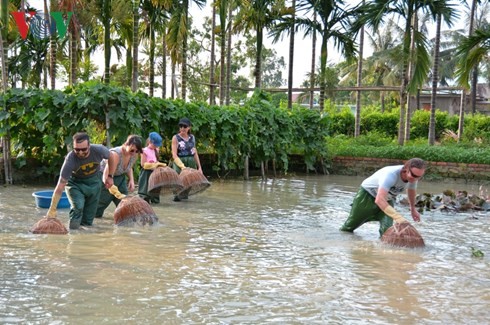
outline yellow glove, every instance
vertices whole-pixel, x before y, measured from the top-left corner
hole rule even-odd
[[[115,185],[114,185],[109,188],[109,192],[113,195],[118,199],[122,199],[126,197],[127,196],[123,194],[119,191],[117,186]]]
[[[61,194],[56,194],[58,193],[54,192],[52,197],[50,206],[47,213],[47,217],[50,218],[56,218],[57,212],[57,206],[61,197]]]
[[[168,166],[164,163],[158,162],[152,163],[146,162],[143,167],[146,170],[152,170],[158,167],[165,167]]]
[[[396,223],[403,223],[408,222],[402,215],[395,210],[392,206],[388,205],[383,211],[386,215],[390,216]]]
[[[176,158],[174,161],[175,164],[181,169],[185,169],[186,167],[180,159],[181,158]]]

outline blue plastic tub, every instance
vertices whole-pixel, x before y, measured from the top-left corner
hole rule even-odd
[[[35,199],[36,206],[40,208],[49,208],[51,203],[52,198],[54,191],[52,190],[44,190],[46,191],[41,191],[35,192],[31,195],[33,195]],[[70,204],[67,197],[65,192],[63,192],[57,206],[58,209],[63,208],[69,208]]]

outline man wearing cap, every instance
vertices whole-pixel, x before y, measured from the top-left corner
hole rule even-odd
[[[138,195],[142,198],[149,203],[153,203],[158,204],[160,201],[159,193],[154,193],[148,192],[148,181],[151,174],[156,167],[160,165],[165,166],[165,164],[159,163],[159,149],[162,145],[162,137],[156,132],[151,132],[146,142],[147,146],[142,150],[141,157],[141,165],[142,169],[140,175],[138,183]]]

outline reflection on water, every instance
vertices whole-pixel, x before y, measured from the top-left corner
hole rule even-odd
[[[460,214],[428,212],[417,226],[428,247],[416,250],[394,248],[380,243],[376,224],[367,224],[350,234],[337,231],[348,214],[353,196],[362,178],[342,176],[310,176],[269,180],[214,182],[209,190],[184,202],[173,202],[170,197],[162,197],[162,203],[153,207],[161,223],[155,228],[115,228],[112,223],[113,207],[109,208],[103,219],[97,219],[93,228],[83,231],[73,231],[67,235],[33,235],[26,232],[47,210],[36,208],[31,193],[41,188],[13,186],[0,188],[0,256],[2,263],[0,274],[0,324],[71,324],[75,323],[118,324],[122,322],[158,324],[258,324],[262,323],[293,324],[483,324],[490,318],[489,217],[487,212]],[[421,190],[439,193],[452,184],[422,184]],[[487,254],[482,258],[472,258],[471,246]],[[68,210],[59,210],[59,218],[66,223]],[[478,185],[463,185],[472,193],[478,192]]]

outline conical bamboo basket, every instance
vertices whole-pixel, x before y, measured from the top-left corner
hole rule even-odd
[[[158,223],[158,218],[149,203],[137,196],[130,196],[132,197],[127,197],[121,200],[114,213],[114,223],[118,226],[132,226],[139,225],[137,226],[153,225]]]
[[[157,167],[151,174],[148,181],[148,191],[152,193],[169,194],[179,192],[183,189],[183,185],[181,179],[176,171],[169,167]]]
[[[184,168],[179,175],[179,177],[183,185],[183,189],[181,191],[177,191],[177,196],[189,196],[194,195],[200,193],[209,188],[211,184],[203,174],[197,170],[192,168]]]
[[[423,247],[425,246],[424,240],[415,227],[410,224],[411,223],[405,222],[407,223],[396,223],[386,231],[381,238],[382,242],[396,246],[412,248]]]

